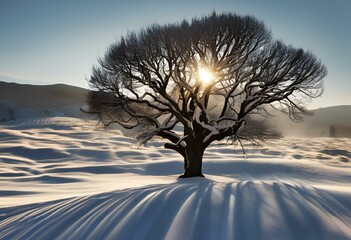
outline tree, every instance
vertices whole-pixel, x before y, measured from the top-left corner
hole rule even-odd
[[[337,133],[336,128],[333,124],[331,127],[330,125],[329,132],[329,137],[334,138],[338,137],[337,136]]]
[[[153,25],[136,32],[132,32],[109,47],[104,57],[99,59],[99,66],[94,66],[89,82],[93,90],[89,98],[90,112],[97,114],[106,126],[116,123],[127,129],[136,129],[138,139],[144,143],[154,137],[160,137],[169,141],[163,147],[176,151],[183,156],[185,173],[181,177],[202,176],[202,160],[205,149],[213,142],[228,139],[235,141],[247,140],[262,140],[276,135],[268,130],[268,126],[255,116],[266,115],[268,105],[287,114],[294,120],[301,120],[308,111],[303,107],[304,99],[321,96],[323,89],[323,79],[326,75],[326,69],[311,52],[285,45],[282,41],[273,40],[271,33],[263,23],[250,16],[240,16],[233,14],[213,14],[175,24]],[[179,125],[183,126],[182,132],[174,130]]]

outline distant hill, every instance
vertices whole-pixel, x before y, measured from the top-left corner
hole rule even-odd
[[[273,124],[278,126],[278,129],[282,131],[284,135],[291,136],[319,137],[329,137],[331,128],[334,127],[336,131],[337,137],[351,137],[351,105],[343,105],[341,106],[335,106],[317,109],[315,110],[313,115],[308,117],[303,121],[298,123],[293,122],[286,116],[280,113],[271,119]]]
[[[331,124],[342,127],[350,127],[351,123],[351,105],[344,105],[340,106],[336,106],[323,108],[318,109],[313,112],[315,112],[313,116],[309,119],[307,120],[314,124],[323,125],[327,125]]]
[[[36,85],[20,84],[14,83],[0,82],[0,121],[12,120],[16,120],[25,118],[58,115],[62,115],[74,117],[80,117],[84,114],[79,111],[79,108],[86,103],[85,102],[88,90],[81,88],[63,84],[47,85],[40,86]]]

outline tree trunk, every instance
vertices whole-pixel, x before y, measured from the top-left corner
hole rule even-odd
[[[184,174],[180,176],[180,178],[195,177],[205,177],[202,173],[202,162],[204,151],[204,149],[196,144],[193,145],[186,148],[186,152],[184,160],[184,167],[185,171]]]

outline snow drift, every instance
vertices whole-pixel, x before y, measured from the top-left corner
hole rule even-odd
[[[145,147],[137,147],[134,140],[123,136],[116,131],[100,131],[95,121],[64,117],[57,117],[23,121],[19,124],[2,125],[0,129],[0,239],[351,239],[351,147],[350,139],[317,138],[313,139],[295,138],[285,138],[261,147],[246,146],[247,156],[240,149],[218,144],[212,145],[207,149],[204,159],[204,172],[207,179],[176,179],[182,172],[182,159],[174,152],[163,148],[163,143],[153,142]]]

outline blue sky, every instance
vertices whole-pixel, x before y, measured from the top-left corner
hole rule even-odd
[[[94,0],[0,0],[0,81],[39,84],[63,83],[88,88],[86,79],[90,74],[92,65],[97,63],[97,58],[103,55],[107,47],[129,31],[137,30],[154,23],[161,24],[175,22],[207,14],[213,11],[220,12],[232,12],[243,15],[252,15],[263,21],[272,30],[274,37],[294,46],[310,50],[327,66],[329,74],[325,80],[325,94],[308,105],[312,108],[316,108],[337,105],[351,105],[351,80],[348,72],[351,66],[351,0],[212,0],[193,1],[189,0],[172,1],[164,0],[139,1],[133,0]]]

